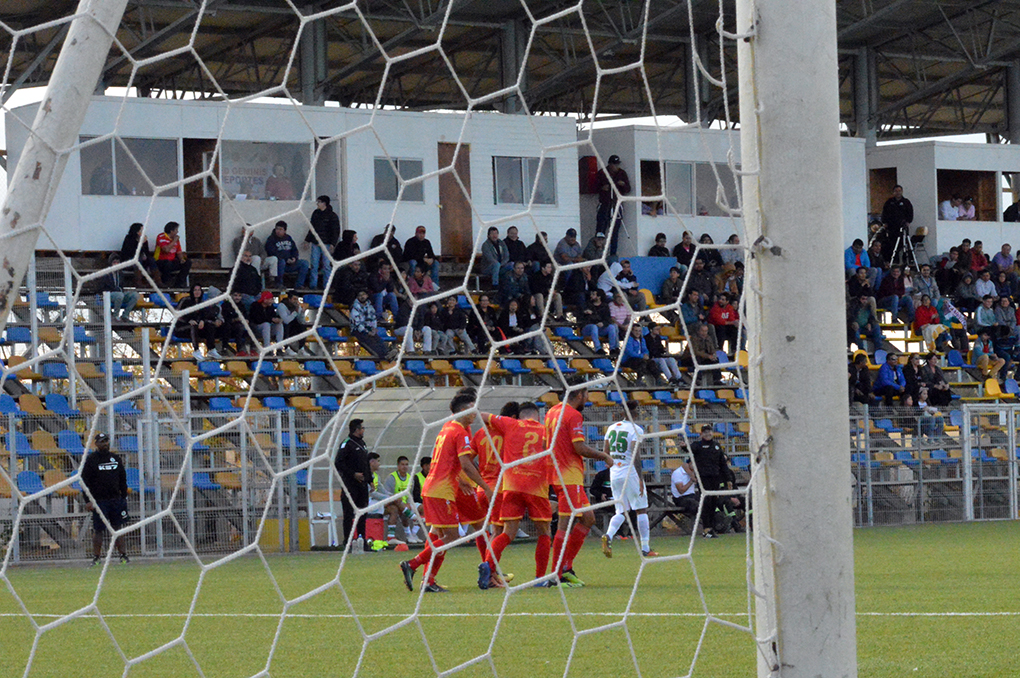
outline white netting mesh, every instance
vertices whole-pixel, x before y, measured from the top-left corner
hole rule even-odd
[[[10,310],[3,375],[19,407],[0,415],[7,443],[0,471],[8,529],[3,571],[5,613],[26,645],[7,659],[19,672],[49,674],[59,664],[52,636],[70,656],[107,637],[105,662],[130,674],[178,669],[200,675],[225,675],[238,639],[209,640],[220,625],[261,644],[243,675],[312,675],[292,671],[309,652],[295,635],[327,627],[356,649],[334,666],[340,674],[377,675],[400,648],[417,674],[521,675],[500,645],[513,642],[536,654],[532,623],[555,644],[551,662],[525,666],[538,674],[591,675],[609,646],[626,658],[613,669],[625,675],[691,675],[711,647],[710,666],[724,667],[735,652],[753,662],[749,542],[745,538],[736,577],[720,581],[711,555],[701,566],[698,520],[667,516],[651,539],[663,555],[645,558],[616,549],[631,565],[600,596],[583,598],[562,587],[537,604],[531,576],[521,575],[503,592],[477,593],[464,568],[446,564],[446,581],[474,600],[451,604],[417,592],[395,608],[382,601],[405,594],[392,560],[372,570],[347,554],[314,566],[314,584],[288,576],[286,563],[267,554],[298,548],[304,529],[335,546],[343,482],[331,469],[352,418],[366,418],[386,475],[403,452],[415,471],[449,416],[446,406],[459,382],[479,385],[479,411],[497,412],[503,403],[586,387],[608,399],[639,399],[632,415],[613,405],[586,408],[588,443],[600,450],[606,425],[629,418],[643,427],[641,470],[670,503],[668,480],[700,423],[709,422],[734,458],[748,459],[742,327],[738,322],[724,360],[696,356],[683,384],[650,388],[615,356],[608,374],[571,365],[599,357],[549,330],[566,325],[548,303],[534,328],[510,337],[488,335],[488,356],[475,358],[478,376],[419,353],[426,347],[407,324],[426,303],[398,281],[412,308],[402,317],[412,342],[387,322],[384,356],[360,356],[348,308],[305,295],[298,314],[307,324],[282,338],[245,319],[248,302],[228,295],[241,273],[241,259],[225,252],[229,273],[196,304],[181,310],[175,293],[159,288],[139,242],[129,260],[84,267],[64,253],[66,223],[45,222],[37,246],[60,257],[33,261],[23,301]],[[376,190],[393,191],[388,219],[407,238],[425,199],[447,177],[469,202],[471,264],[479,264],[488,228],[516,226],[526,244],[548,229],[547,257],[571,223],[547,208],[582,209],[562,185],[550,203],[545,170],[563,177],[574,170],[563,154],[594,156],[602,173],[611,154],[601,142],[599,91],[626,82],[645,99],[656,152],[631,154],[643,190],[618,195],[617,210],[653,216],[672,244],[698,223],[699,206],[717,215],[716,232],[741,232],[735,139],[702,129],[703,92],[717,92],[727,129],[731,129],[726,43],[719,21],[719,51],[708,62],[693,49],[697,118],[684,125],[660,120],[644,59],[649,3],[643,3],[634,38],[641,47],[630,64],[603,66],[587,25],[588,7],[579,2],[540,16],[522,1],[526,21],[525,67],[541,26],[577,26],[594,58],[595,94],[578,137],[565,140],[529,110],[526,66],[509,86],[469,95],[442,40],[457,11],[450,2],[435,25],[434,41],[417,49],[386,51],[358,2],[309,15],[287,3],[301,25],[272,84],[244,98],[227,95],[194,46],[216,3],[202,2],[189,43],[140,59],[115,40],[115,54],[133,65],[132,85],[161,63],[188,52],[221,98],[202,168],[164,179],[147,156],[159,152],[121,131],[134,99],[124,95],[99,134],[84,133],[70,149],[51,149],[76,162],[105,148],[134,186],[111,174],[108,190],[82,185],[77,192],[133,196],[137,219],[151,238],[166,223],[162,201],[199,187],[220,203],[221,222],[263,237],[279,219],[300,242],[323,186],[324,159],[344,145],[374,139]],[[299,40],[317,21],[358,17],[386,69],[374,103],[393,101],[390,74],[435,52],[464,96],[460,110],[441,114],[456,121],[451,160],[432,169],[406,157],[408,141],[423,125],[374,107],[342,129],[324,128],[285,86],[300,57]],[[66,604],[53,606],[16,564],[35,560],[88,558],[90,530],[78,487],[83,451],[93,449],[97,434],[107,434],[131,471],[133,521],[115,533],[126,538],[132,558],[187,557],[171,577],[185,582],[183,599],[125,604],[114,544],[105,542],[98,581],[79,577]],[[235,125],[261,97],[285,98],[288,105],[264,114],[306,149],[302,178],[286,166],[293,195],[248,209],[262,187],[227,177],[228,143],[237,140]],[[514,96],[523,108],[515,197],[496,215],[486,186],[470,186],[456,168],[461,153],[489,133],[484,107]],[[238,354],[246,343],[255,353],[196,361],[189,321],[215,322],[217,308],[238,313],[244,326],[229,344]],[[620,332],[620,342],[642,321],[664,324],[673,358],[697,331],[679,301],[631,313]],[[610,266],[609,243],[620,228],[621,251],[643,252],[643,230],[612,213],[607,242],[594,259],[555,265],[555,281]],[[116,322],[96,288],[110,273],[133,274],[143,304],[131,314],[135,327]],[[453,296],[475,318],[487,274],[470,267],[445,267],[439,302]],[[674,137],[694,134],[703,156],[689,158],[688,193],[701,188],[698,198],[675,194],[669,184]],[[326,291],[343,292],[342,268],[384,256],[396,271],[401,263],[384,244],[369,246],[365,237],[358,252],[332,257]],[[0,25],[11,44],[3,84],[12,85],[11,59],[19,45],[53,26],[44,24],[21,29]],[[746,464],[736,490],[703,487],[699,512],[709,497],[748,499]],[[590,590],[600,588],[594,539],[581,552]],[[8,128],[30,137],[31,116],[4,105]],[[507,372],[504,352],[524,346],[525,379]],[[694,244],[692,263],[706,253],[744,252],[744,244]],[[252,605],[235,604],[221,591],[255,582]],[[366,593],[350,574],[387,581],[385,593]],[[155,618],[172,622],[132,642],[130,624],[150,627]],[[705,277],[694,263],[684,275],[682,297]],[[164,595],[163,583],[136,583],[138,598]],[[374,515],[393,499],[410,497],[411,487],[358,512]],[[722,266],[721,286],[742,293],[741,282]],[[480,534],[469,531],[442,551],[453,554]],[[682,650],[667,640],[683,621]],[[379,188],[380,163],[389,168],[391,185]],[[610,277],[609,293],[627,294],[620,280]],[[673,402],[641,397],[664,388]],[[348,222],[340,210],[344,230],[377,228]],[[694,14],[689,4],[686,18],[694,41]],[[618,501],[608,498],[596,507],[611,510]],[[457,628],[476,625],[461,641]],[[74,642],[60,629],[74,626]]]

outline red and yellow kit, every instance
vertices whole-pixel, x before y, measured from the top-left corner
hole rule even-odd
[[[551,521],[551,507],[549,501],[549,477],[551,465],[550,457],[545,456],[530,462],[506,468],[503,477],[502,491],[501,520],[522,520],[526,509],[531,519],[537,521]],[[545,427],[541,422],[526,419],[518,420],[502,417],[492,417],[491,427],[503,434],[503,463],[509,463],[540,454],[548,448]]]
[[[422,487],[423,508],[427,524],[437,527],[454,527],[460,525],[460,518],[456,505],[458,495],[462,494],[457,480],[461,472],[460,456],[472,454],[469,430],[456,421],[449,421],[442,427],[433,449],[431,469]]]
[[[563,402],[551,407],[545,418],[545,428],[551,444],[556,465],[562,477],[562,484],[555,468],[550,468],[550,484],[555,486],[558,499],[558,514],[569,515],[575,510],[589,506],[588,497],[584,487],[584,460],[574,449],[574,442],[585,442],[583,415],[573,407]]]

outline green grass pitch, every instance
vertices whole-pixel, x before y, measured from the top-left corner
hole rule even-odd
[[[439,579],[454,592],[423,597],[405,590],[396,564],[405,554],[388,552],[349,558],[335,586],[339,553],[266,556],[272,579],[258,557],[245,557],[202,574],[194,562],[135,563],[108,568],[97,602],[102,618],[90,612],[40,634],[29,676],[102,678],[124,674],[124,659],[146,655],[183,636],[185,641],[132,667],[128,676],[251,676],[268,667],[273,678],[356,675],[372,678],[434,676],[490,651],[492,656],[458,671],[457,676],[562,677],[573,647],[568,676],[680,676],[690,672],[694,650],[703,636],[693,676],[704,677],[753,676],[755,669],[753,641],[746,632],[723,624],[706,624],[699,587],[709,611],[732,624],[748,625],[745,548],[743,537],[730,535],[715,541],[697,541],[693,561],[648,562],[638,578],[640,562],[631,541],[617,542],[613,559],[604,559],[594,539],[588,541],[575,566],[588,585],[583,589],[522,590],[509,595],[475,588],[476,550],[464,547],[449,553]],[[1006,522],[856,530],[859,676],[866,677],[909,676],[995,677],[1020,675],[1020,590],[1017,560],[1020,523]],[[77,566],[22,566],[8,570],[9,586],[0,591],[0,676],[23,676],[36,634],[10,590],[12,587],[40,627],[93,601],[101,571]],[[533,569],[532,544],[512,545],[504,555],[505,570],[527,577]],[[664,555],[681,553],[690,541],[661,536],[652,545]],[[397,626],[417,610],[419,617],[366,644],[361,639]],[[285,600],[292,601],[282,622]]]

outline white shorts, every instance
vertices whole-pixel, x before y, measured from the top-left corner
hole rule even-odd
[[[618,472],[613,468],[610,472],[611,487],[616,503],[615,510],[617,514],[625,513],[630,510],[648,509],[648,499],[636,470],[632,467],[629,472],[624,471]]]

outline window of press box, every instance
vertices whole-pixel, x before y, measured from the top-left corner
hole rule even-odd
[[[158,187],[174,183],[179,179],[178,144],[177,139],[159,139],[122,137],[108,139],[81,147],[79,152],[83,195],[130,196],[152,196]],[[159,197],[179,197],[179,187],[173,186],[159,190]],[[84,136],[79,138],[83,144],[95,138]]]
[[[384,157],[376,157],[374,163],[375,201],[396,201],[399,195],[402,201],[424,203],[423,186],[422,182],[405,183],[403,193],[399,193],[401,179],[405,182],[420,177],[423,173],[423,161],[419,159],[395,158],[391,160]],[[396,164],[396,172],[393,171]]]
[[[555,158],[550,158],[493,156],[494,204],[509,204],[522,205],[532,203],[538,205],[556,205],[556,183]]]
[[[641,201],[641,212],[645,215],[660,216],[666,214],[693,215],[693,167],[692,163],[672,162],[662,162],[651,160],[642,160],[640,164],[642,197],[657,197],[658,199]],[[663,189],[662,175],[666,176]]]
[[[311,144],[244,141],[223,141],[222,146],[222,157],[220,161],[220,178],[223,189],[233,200],[300,200],[312,169],[311,164],[312,149]]]

